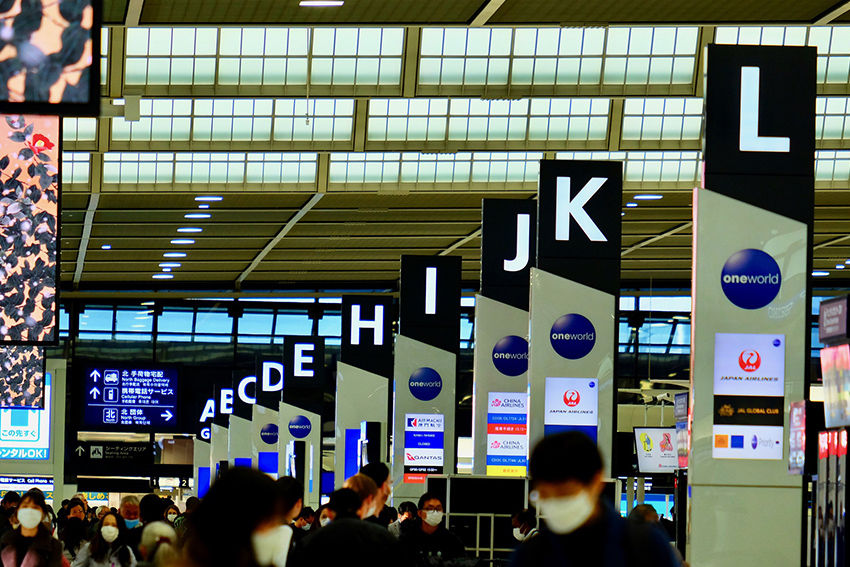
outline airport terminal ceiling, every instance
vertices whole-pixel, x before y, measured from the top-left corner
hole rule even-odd
[[[700,176],[703,83],[701,75],[703,46],[712,43],[818,46],[816,193],[814,269],[828,273],[815,285],[836,288],[849,283],[840,268],[850,257],[850,31],[847,6],[833,2],[722,2],[680,8],[662,2],[519,2],[432,2],[399,10],[397,2],[348,2],[340,8],[300,8],[293,2],[216,3],[106,0],[104,10],[101,118],[65,119],[63,128],[61,278],[63,289],[132,288],[379,288],[396,285],[401,254],[451,254],[463,257],[463,279],[473,288],[479,277],[480,204],[483,197],[534,198],[539,159],[610,159],[624,162],[622,277],[625,285],[691,285],[691,193]],[[573,22],[599,22],[599,26],[570,27]]]

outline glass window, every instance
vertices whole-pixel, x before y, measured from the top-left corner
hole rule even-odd
[[[104,308],[90,307],[80,314],[79,325],[81,331],[98,331],[113,332],[113,308]]]
[[[192,333],[193,328],[194,312],[191,308],[164,308],[159,317],[158,328],[158,333]]]
[[[342,330],[341,329],[341,314],[333,314],[325,313],[319,321],[318,331],[320,336],[329,337],[341,337]]]
[[[233,322],[227,310],[203,310],[199,309],[197,313],[197,318],[195,330],[196,334],[207,333],[224,334],[228,335],[228,341],[230,340],[229,336],[233,331]]]
[[[306,313],[278,313],[275,330],[275,336],[308,336],[312,335],[312,321]]]
[[[271,335],[274,321],[274,314],[271,310],[267,312],[244,312],[238,321],[238,331],[239,335]]]
[[[136,333],[152,332],[153,322],[153,311],[142,308],[134,308],[130,309],[122,308],[116,309],[116,331]]]

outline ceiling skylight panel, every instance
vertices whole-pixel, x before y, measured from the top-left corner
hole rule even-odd
[[[450,103],[448,133],[448,139],[453,140],[488,140],[495,139],[506,140],[525,139],[528,121],[527,117],[528,99],[513,101],[500,101],[473,99],[452,99]]]
[[[419,81],[422,85],[456,84],[507,84],[510,64],[510,53],[513,30],[505,28],[424,28],[422,32],[422,41],[420,50]]]
[[[245,163],[246,159],[244,153],[226,153],[222,152],[208,153],[198,153],[182,152],[175,155],[174,183],[213,183],[217,184],[234,183],[242,183],[245,176]]]
[[[215,79],[215,59],[218,28],[160,28],[128,28],[127,33],[127,53],[125,69],[125,83],[129,85],[142,84],[156,85],[199,84],[212,84]]]
[[[678,84],[692,82],[693,76],[699,32],[698,27],[613,27],[608,29],[606,45],[603,82],[613,84]]]
[[[219,140],[225,141],[242,140],[269,140],[271,136],[273,107],[274,103],[273,99],[218,99],[199,99],[195,101],[192,135],[192,139],[208,141]]]
[[[96,140],[97,128],[97,118],[64,118],[62,131],[63,141],[71,141],[75,142],[86,141],[92,141]]]
[[[406,152],[402,154],[400,177],[400,182],[420,182],[447,183],[468,182],[471,174],[472,154],[468,152],[458,152],[454,154],[424,154],[413,152]]]
[[[100,79],[101,85],[106,85],[108,77],[108,65],[109,43],[109,38],[110,28],[103,26],[101,32],[100,55],[101,55],[100,62]]]
[[[702,119],[702,99],[694,98],[690,99],[682,98],[630,98],[625,100],[622,128],[622,140],[680,140],[699,139],[701,135]]]
[[[131,122],[125,121],[123,117],[113,117],[112,122],[112,139],[118,141],[157,141],[190,140],[192,100],[186,99],[141,99],[140,104],[140,120]]]
[[[369,152],[365,153],[330,153],[329,180],[332,183],[374,183],[397,182],[399,177],[399,153],[392,153]]]
[[[474,152],[473,156],[471,182],[527,182],[537,180],[539,173],[539,162],[543,157],[542,152]]]
[[[847,97],[818,97],[816,104],[816,138],[819,140],[837,140],[850,138],[850,120],[848,120],[848,105],[850,101]]]
[[[244,84],[306,84],[310,32],[309,28],[221,28],[220,58],[218,63],[219,83],[231,85]]]
[[[246,173],[245,182],[250,183],[312,183],[316,181],[317,163],[317,153],[265,153],[253,152],[247,154]]]
[[[90,174],[90,154],[85,152],[62,152],[62,158],[61,179],[63,184],[88,183]]]
[[[404,33],[402,28],[315,28],[314,34],[311,69],[311,84],[344,84],[385,85],[398,84],[401,79],[401,57],[404,40]]]
[[[815,163],[815,177],[816,181],[845,181],[850,180],[850,151],[817,151]]]
[[[108,152],[104,154],[103,175],[104,183],[150,184],[159,183],[172,183],[174,167],[174,155],[170,153],[139,152]]]
[[[353,99],[277,99],[275,103],[274,132],[274,140],[286,140],[290,141],[299,140],[309,141],[326,140],[350,140],[352,136],[354,105]]]
[[[606,99],[550,99],[537,98],[531,99],[530,114],[528,125],[528,140],[588,140],[605,139],[607,135],[607,126],[610,101]]]
[[[369,140],[445,140],[448,108],[448,99],[417,99],[370,99],[367,129]]]

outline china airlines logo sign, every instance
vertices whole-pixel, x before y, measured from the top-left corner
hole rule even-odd
[[[580,393],[576,390],[571,390],[566,391],[563,398],[566,406],[571,407],[575,407],[580,404],[581,398]]]
[[[759,369],[761,365],[761,357],[758,351],[754,350],[743,350],[738,357],[738,363],[741,369],[746,372],[753,372]]]
[[[502,403],[500,399],[496,398],[497,399],[493,399],[491,403],[491,407],[500,407]]]

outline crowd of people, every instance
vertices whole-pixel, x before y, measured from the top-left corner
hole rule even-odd
[[[140,499],[125,495],[118,508],[90,507],[82,493],[74,496],[54,512],[39,489],[5,495],[0,506],[0,564],[4,567],[264,567],[352,565],[388,566],[477,565],[457,536],[445,526],[445,503],[440,495],[425,492],[416,503],[407,501],[394,508],[386,505],[393,486],[388,466],[372,462],[350,478],[317,510],[303,506],[304,487],[292,476],[276,480],[253,469],[238,467],[221,474],[202,500],[190,498],[183,513],[174,502],[151,493]],[[600,498],[602,491],[602,462],[594,442],[580,434],[568,433],[544,437],[531,454],[529,470],[534,490],[532,497],[545,520],[539,529],[535,510],[521,510],[512,517],[513,534],[519,545],[510,562],[517,567],[544,565],[670,567],[682,565],[659,528],[641,514],[640,521],[626,521]]]

